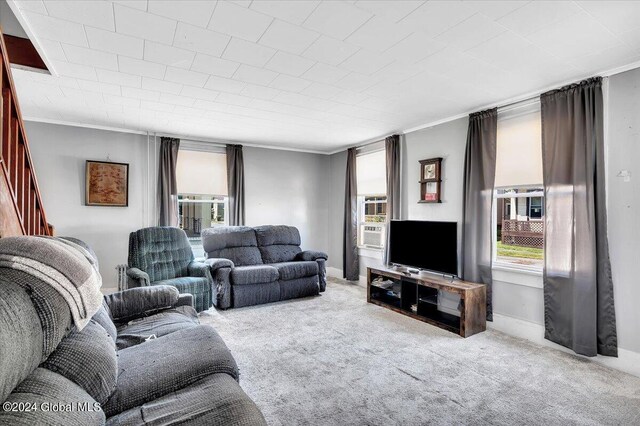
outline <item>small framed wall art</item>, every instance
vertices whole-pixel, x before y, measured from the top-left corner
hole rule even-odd
[[[420,198],[419,203],[441,203],[441,186],[442,158],[433,158],[419,161],[420,167]]]
[[[97,161],[87,160],[85,171],[86,176],[85,187],[85,205],[90,206],[103,206],[124,207],[128,207],[128,178],[129,164],[104,161]]]

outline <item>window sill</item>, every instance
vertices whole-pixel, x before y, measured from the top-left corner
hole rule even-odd
[[[493,276],[493,280],[506,283],[541,289],[543,288],[543,282],[542,278],[543,274],[542,270],[538,268],[531,268],[519,267],[502,263],[503,264],[494,264],[492,268]]]

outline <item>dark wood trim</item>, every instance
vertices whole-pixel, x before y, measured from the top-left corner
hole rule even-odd
[[[4,38],[7,51],[7,55],[10,63],[13,64],[38,70],[49,71],[32,42],[28,39],[5,34]]]

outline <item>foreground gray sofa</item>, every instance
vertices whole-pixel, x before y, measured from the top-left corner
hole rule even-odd
[[[105,296],[102,305],[82,331],[74,325],[67,300],[47,283],[19,270],[0,266],[0,411],[0,425],[168,425],[177,424],[200,425],[266,425],[260,410],[238,385],[239,374],[235,360],[220,337],[212,327],[199,324],[191,295],[181,294],[173,286],[157,286],[136,288]]]
[[[289,299],[317,295],[326,289],[326,254],[318,251],[302,251],[299,231],[296,227],[281,225],[267,225],[258,227],[230,226],[210,228],[201,231],[203,246],[208,258],[206,262],[210,267],[214,283],[213,302],[219,308],[239,307],[274,302]]]

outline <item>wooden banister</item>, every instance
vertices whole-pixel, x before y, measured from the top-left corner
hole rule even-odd
[[[0,237],[19,235],[52,235],[51,230],[47,222],[30,152],[28,141],[11,72],[4,37],[0,29],[0,51],[2,58],[0,62],[1,100],[0,117],[1,136],[0,165]]]

